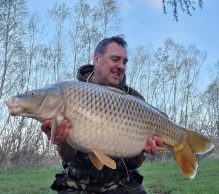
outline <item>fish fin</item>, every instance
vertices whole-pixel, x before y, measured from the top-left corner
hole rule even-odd
[[[56,123],[55,119],[53,119],[51,125],[51,138],[50,138],[52,143],[54,144],[55,135],[57,127],[57,123]]]
[[[88,154],[90,160],[93,165],[99,170],[101,170],[103,168],[104,164],[98,159],[96,155],[92,154]]]
[[[60,113],[59,112],[53,120],[52,119],[51,130],[51,141],[54,145],[55,141],[55,136],[57,128],[60,126],[64,119],[64,114],[65,113],[61,112]]]
[[[197,169],[198,165],[196,157],[192,150],[190,145],[185,143],[182,147],[182,144],[181,144],[178,146],[173,147],[173,149],[175,154],[176,160],[182,170],[185,175],[192,179],[196,176]]]
[[[177,163],[178,163],[185,175],[192,179],[195,178],[198,166],[197,160],[195,155],[196,153],[201,154],[205,153],[209,151],[214,147],[211,141],[206,137],[198,133],[193,131],[187,130],[184,136],[183,141],[179,144],[174,146],[173,148],[175,155]]]
[[[94,150],[93,151],[95,155],[103,164],[112,169],[116,169],[116,162],[114,160],[100,152],[101,151]]]
[[[192,148],[196,154],[202,154],[206,153],[210,151],[214,148],[214,144],[206,137],[205,136],[198,133],[197,132],[188,130],[187,134],[188,134],[189,143],[190,143]]]

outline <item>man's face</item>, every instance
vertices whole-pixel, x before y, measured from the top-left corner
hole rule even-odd
[[[126,64],[128,60],[127,56],[127,52],[126,49],[114,42],[109,44],[106,48],[105,53],[101,55],[99,54],[95,54],[94,57],[94,65],[95,63],[94,71],[94,75],[92,79],[93,82],[98,84],[112,86],[116,86],[120,84],[123,80],[125,75],[126,68]]]

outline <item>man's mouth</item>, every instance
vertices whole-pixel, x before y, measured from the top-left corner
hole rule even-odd
[[[118,77],[122,74],[116,71],[111,71],[111,72],[114,76]]]
[[[112,79],[117,80],[121,79],[120,78],[120,74],[118,73],[112,73]]]
[[[115,72],[113,72],[113,75],[118,76],[120,76],[120,74]]]

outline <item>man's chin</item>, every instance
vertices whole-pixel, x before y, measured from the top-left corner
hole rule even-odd
[[[109,85],[115,87],[119,85],[120,83],[120,81],[118,80],[111,80],[109,83]]]
[[[120,82],[120,77],[116,76],[111,76],[111,78],[109,80],[110,85],[113,86],[118,86],[119,85],[121,81]]]

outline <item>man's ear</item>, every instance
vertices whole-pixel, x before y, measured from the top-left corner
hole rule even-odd
[[[93,59],[94,64],[97,65],[98,65],[100,55],[99,57],[99,54],[95,53]]]

